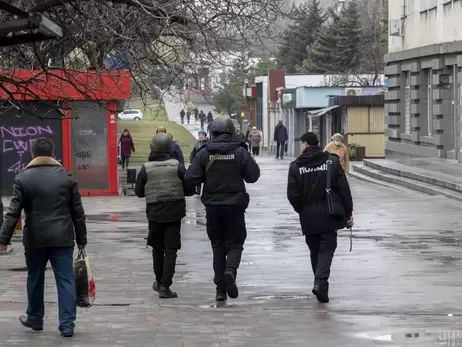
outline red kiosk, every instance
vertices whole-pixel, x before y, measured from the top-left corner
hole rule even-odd
[[[41,71],[19,70],[0,74],[13,82],[3,83],[0,92],[0,186],[2,196],[10,196],[15,175],[23,171],[31,159],[30,144],[37,137],[46,136],[52,138],[56,146],[55,155],[65,168],[72,172],[80,186],[81,194],[89,196],[118,195],[117,128],[117,100],[126,100],[130,98],[131,88],[131,76],[128,70],[111,71],[103,73],[93,71],[77,71],[63,70]],[[22,101],[20,109],[6,100]]]

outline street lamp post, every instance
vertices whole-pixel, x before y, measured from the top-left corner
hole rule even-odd
[[[245,79],[245,91],[246,105],[246,109],[245,113],[248,117],[249,115],[249,101],[248,90],[249,80],[247,79]],[[241,134],[243,130],[243,119],[241,121],[240,128]]]

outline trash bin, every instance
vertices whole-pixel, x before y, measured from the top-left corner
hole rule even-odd
[[[363,161],[366,155],[366,150],[365,146],[355,146],[355,155],[356,161]]]

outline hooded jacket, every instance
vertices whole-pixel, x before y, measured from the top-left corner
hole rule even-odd
[[[249,203],[249,196],[246,191],[245,182],[250,183],[254,183],[260,178],[260,171],[259,167],[248,151],[247,144],[230,135],[224,134],[218,136],[201,147],[197,153],[194,161],[187,171],[185,177],[186,184],[193,187],[198,185],[204,183],[203,193],[201,198],[203,203],[206,207],[217,207],[222,206],[246,209]]]
[[[298,214],[299,213],[303,234],[307,235],[334,231],[345,228],[346,219],[337,219],[328,214],[326,193],[327,177],[327,167],[326,163],[329,158],[332,162],[331,173],[331,192],[334,204],[340,204],[344,209],[346,218],[352,217],[353,205],[352,197],[348,181],[340,163],[339,156],[325,152],[319,146],[310,146],[293,162],[290,164],[288,177],[287,196],[290,203]]]

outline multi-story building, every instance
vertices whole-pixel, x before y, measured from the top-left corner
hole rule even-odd
[[[385,72],[388,78],[388,91],[385,96],[386,102],[385,109],[387,113],[387,156],[433,157],[455,159],[462,163],[462,123],[460,117],[462,113],[461,101],[462,65],[462,0],[389,0],[389,52],[385,58],[386,65]]]

